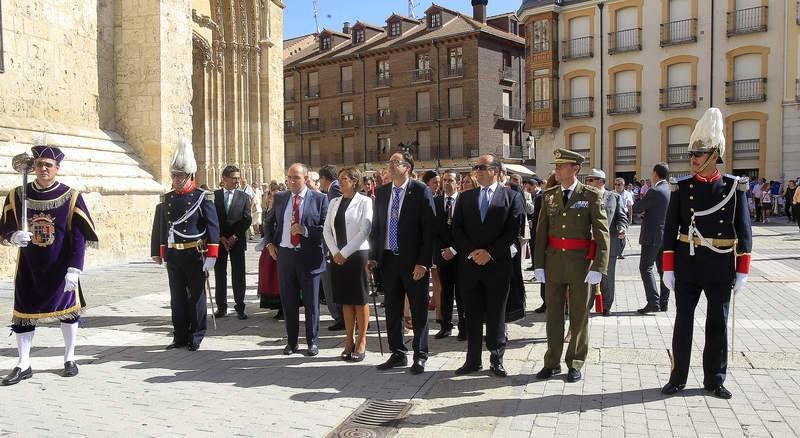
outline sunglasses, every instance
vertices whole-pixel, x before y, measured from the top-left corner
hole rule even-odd
[[[708,154],[707,152],[691,151],[690,150],[689,155],[690,157],[699,158],[703,156]]]
[[[472,170],[475,171],[486,171],[489,169],[497,167],[493,165],[479,164],[481,165],[476,165],[472,167]]]
[[[597,180],[594,178],[585,178],[585,182],[590,183],[594,182],[595,181]]]
[[[34,168],[37,168],[42,167],[49,170],[50,169],[56,166],[55,165],[55,164],[49,162],[41,161],[38,161],[34,162]]]

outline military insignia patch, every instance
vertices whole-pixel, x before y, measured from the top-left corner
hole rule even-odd
[[[31,241],[35,246],[46,247],[52,245],[55,240],[55,226],[54,224],[55,218],[48,214],[43,213],[39,214],[34,214],[31,220],[31,230],[32,234]]]

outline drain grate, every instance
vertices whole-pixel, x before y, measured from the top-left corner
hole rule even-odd
[[[412,405],[405,402],[374,400],[367,400],[339,426],[328,434],[328,438],[385,438],[394,434],[396,426],[405,419]]]

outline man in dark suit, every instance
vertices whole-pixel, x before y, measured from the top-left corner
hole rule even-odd
[[[435,213],[431,189],[422,182],[410,179],[409,175],[414,167],[413,158],[409,152],[397,152],[391,156],[388,165],[391,182],[375,190],[376,195],[372,231],[370,237],[370,258],[366,269],[371,272],[377,267],[381,272],[385,296],[386,324],[388,343],[393,354],[385,363],[376,366],[379,371],[407,365],[406,347],[403,341],[403,318],[404,296],[408,297],[412,319],[414,356],[410,374],[419,374],[423,372],[428,356],[428,323],[427,319],[428,289],[433,251],[433,243],[435,224]]]
[[[223,170],[222,187],[215,192],[215,205],[220,224],[220,242],[219,255],[215,268],[215,291],[217,307],[216,317],[224,317],[227,313],[227,263],[230,255],[232,284],[236,311],[240,320],[246,319],[244,298],[246,287],[245,257],[246,245],[246,234],[252,222],[251,209],[251,197],[243,191],[237,190],[240,178],[240,171],[236,166],[230,165]]]
[[[340,331],[345,329],[342,305],[334,302],[332,290],[333,288],[330,270],[326,269],[321,275],[321,283],[327,307],[331,316],[334,320],[334,324],[328,327],[328,331]],[[338,180],[337,169],[335,165],[328,164],[319,169],[319,185],[321,192],[326,194],[329,203],[335,198],[341,196],[341,192]],[[326,259],[330,256],[326,246],[324,247]]]
[[[503,357],[506,344],[505,333],[505,316],[513,268],[511,248],[517,240],[525,210],[520,194],[514,190],[502,186],[498,182],[502,164],[499,158],[492,155],[480,156],[473,169],[481,187],[463,193],[456,207],[453,220],[453,233],[459,260],[459,279],[464,300],[468,335],[468,346],[466,362],[455,372],[459,376],[482,369],[481,359],[482,323],[484,315],[486,320],[486,345],[491,354],[490,369],[496,376],[503,377],[507,375],[503,365]]]
[[[306,185],[309,177],[308,167],[301,163],[294,163],[287,171],[287,191],[280,192],[275,195],[273,207],[265,222],[264,238],[268,243],[266,247],[272,257],[277,260],[281,302],[285,320],[288,342],[282,353],[289,355],[298,351],[299,314],[300,297],[302,292],[305,311],[305,336],[308,347],[307,354],[312,357],[318,355],[319,317],[319,296],[320,274],[326,269],[323,254],[323,225],[327,212],[328,200],[325,194],[308,189]]]
[[[453,302],[455,298],[458,316],[458,339],[463,341],[467,339],[462,297],[460,291],[460,285],[458,284],[457,253],[452,233],[452,225],[453,215],[459,195],[457,188],[460,181],[460,175],[452,169],[442,173],[441,178],[443,193],[434,199],[436,210],[436,221],[437,225],[435,241],[434,258],[439,274],[442,287],[441,298],[442,315],[440,331],[434,337],[439,339],[451,336],[453,327],[452,320]]]
[[[666,163],[658,163],[653,167],[652,180],[654,184],[644,197],[633,205],[633,214],[644,213],[640,234],[641,255],[639,267],[647,298],[647,305],[636,312],[643,314],[667,310],[670,291],[663,282],[663,269],[662,262],[664,229],[666,214],[670,199],[670,189],[667,180],[669,172]],[[654,262],[659,273],[660,295],[653,269]]]

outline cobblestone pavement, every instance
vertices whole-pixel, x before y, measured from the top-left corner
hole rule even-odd
[[[665,398],[658,391],[669,375],[674,298],[669,312],[640,317],[634,310],[646,304],[638,272],[637,226],[632,227],[631,244],[618,264],[617,295],[612,318],[591,317],[591,350],[581,383],[570,384],[559,378],[539,382],[532,376],[541,366],[546,345],[543,317],[532,312],[540,303],[537,285],[528,283],[528,317],[508,327],[510,340],[505,361],[510,377],[501,380],[485,372],[456,378],[452,372],[463,363],[466,344],[453,338],[430,341],[431,356],[425,373],[414,377],[402,370],[378,373],[373,366],[381,361],[376,333],[370,333],[367,360],[355,365],[337,361],[344,340],[340,332],[325,331],[331,320],[324,314],[319,357],[282,356],[284,325],[271,317],[275,312],[258,309],[256,294],[256,254],[248,254],[248,320],[221,318],[197,352],[162,350],[171,338],[166,270],[142,260],[125,265],[87,270],[82,279],[89,304],[77,348],[80,376],[67,380],[57,375],[63,362],[61,332],[55,324],[38,328],[34,341],[34,377],[13,387],[0,387],[0,436],[276,436],[325,436],[368,399],[410,401],[414,406],[397,431],[400,436],[499,436],[503,437],[596,436],[796,436],[800,434],[800,324],[796,303],[800,302],[800,236],[796,226],[778,224],[756,225],[753,269],[747,288],[736,299],[735,355],[725,384],[735,395],[729,402],[711,397],[701,389],[704,301],[697,308],[692,366],[687,389],[682,395]],[[14,336],[0,336],[0,370],[8,370],[17,362]],[[11,282],[0,282],[0,325],[8,325],[12,301]],[[431,320],[431,334],[439,329]]]

